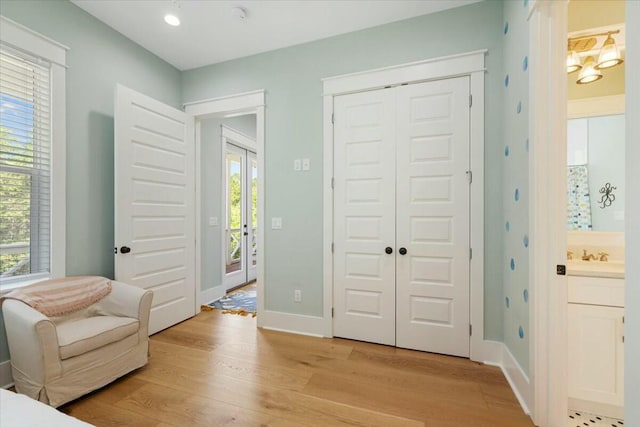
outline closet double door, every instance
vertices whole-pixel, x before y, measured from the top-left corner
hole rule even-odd
[[[469,77],[460,77],[334,97],[334,293],[334,336],[418,350],[469,357],[470,175]]]

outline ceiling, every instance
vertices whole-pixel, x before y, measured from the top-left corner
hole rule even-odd
[[[181,0],[70,0],[75,4],[135,42],[181,70],[185,70],[333,36],[474,3],[482,0],[309,0],[301,1],[275,0]],[[171,27],[162,20],[168,12],[178,16],[182,22],[179,27]],[[246,19],[239,19],[233,15],[232,8],[240,6],[246,11]]]

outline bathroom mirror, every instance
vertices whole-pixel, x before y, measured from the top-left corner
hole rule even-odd
[[[625,114],[608,115],[569,119],[567,129],[567,197],[568,205],[567,226],[568,230],[589,231],[624,231],[625,193],[624,183],[625,177]]]

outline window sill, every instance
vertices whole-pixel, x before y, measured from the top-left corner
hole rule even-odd
[[[36,277],[26,277],[20,280],[12,281],[8,283],[4,283],[0,282],[0,296],[3,296],[8,293],[16,289],[23,287],[42,281],[47,280],[51,278],[51,276],[47,274],[48,275],[39,275]]]

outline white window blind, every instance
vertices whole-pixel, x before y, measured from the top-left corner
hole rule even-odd
[[[50,272],[51,172],[50,64],[0,45],[0,279]]]

